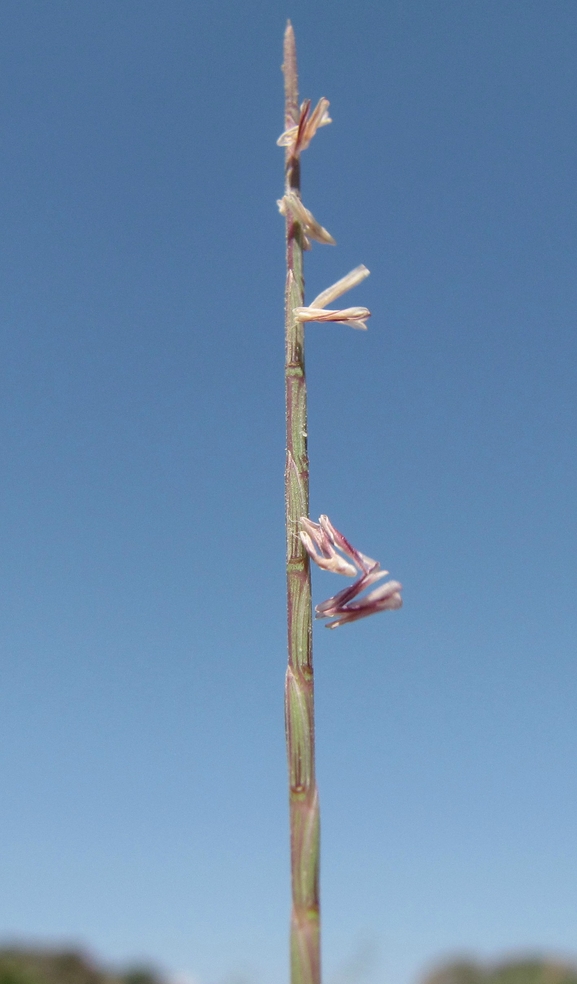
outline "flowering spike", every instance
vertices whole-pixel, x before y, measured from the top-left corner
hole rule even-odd
[[[312,650],[312,613],[310,557],[322,568],[357,580],[316,608],[317,618],[327,618],[331,628],[401,605],[400,584],[394,581],[379,583],[387,576],[378,563],[355,549],[324,515],[317,524],[307,518],[309,501],[309,469],[307,449],[307,402],[304,356],[306,322],[341,322],[362,330],[370,313],[366,307],[341,308],[333,303],[344,293],[361,283],[369,272],[362,264],[324,291],[305,307],[304,295],[303,250],[311,248],[311,240],[334,245],[334,240],[302,203],[300,188],[300,153],[307,148],[319,128],[330,123],[329,102],[323,97],[312,111],[310,99],[299,105],[297,62],[294,32],[290,20],[285,31],[283,69],[285,84],[284,131],[277,143],[285,149],[284,196],[277,205],[286,219],[285,366],[286,436],[285,501],[287,564],[288,660],[285,689],[285,711],[289,781],[292,904],[291,923],[291,984],[321,984],[319,882],[319,805],[315,774],[314,681]]]
[[[321,984],[319,889],[319,805],[315,775],[314,672],[312,654],[312,615],[310,567],[306,550],[298,534],[300,516],[308,512],[309,487],[307,445],[307,410],[303,326],[295,319],[293,307],[304,304],[303,260],[306,232],[291,210],[287,209],[286,226],[287,278],[285,296],[285,369],[286,437],[285,499],[287,565],[288,663],[285,688],[285,703],[290,815],[292,908],[291,919],[291,984]],[[289,22],[285,31],[283,68],[285,83],[284,128],[288,130],[305,122],[303,111],[299,111],[297,63],[294,32]],[[293,195],[300,201],[300,159],[296,150],[296,139],[285,143],[285,196]]]

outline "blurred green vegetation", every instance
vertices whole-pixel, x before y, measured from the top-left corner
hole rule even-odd
[[[166,980],[151,967],[136,965],[117,971],[102,967],[86,954],[79,950],[62,950],[15,946],[0,947],[0,984],[167,984]],[[493,964],[478,963],[473,960],[457,960],[440,966],[424,978],[421,984],[577,984],[577,965],[549,959],[513,959]]]
[[[32,948],[16,946],[0,947],[0,984],[165,984],[162,977],[154,970],[148,967],[138,966],[130,967],[121,972],[114,972],[97,965],[91,958],[81,951]]]
[[[427,976],[422,984],[577,984],[577,966],[560,961],[534,958],[535,959],[512,959],[492,965],[487,965],[467,960],[457,961],[443,965]]]

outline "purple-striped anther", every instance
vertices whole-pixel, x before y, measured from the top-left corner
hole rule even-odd
[[[325,625],[331,629],[382,611],[399,609],[402,605],[401,591],[403,586],[397,581],[388,581],[360,597],[361,593],[390,573],[381,569],[379,563],[358,551],[348,541],[332,524],[327,516],[322,515],[317,524],[305,517],[301,517],[300,538],[311,559],[322,569],[353,577],[359,575],[355,582],[326,601],[316,606],[316,617],[334,619]]]
[[[296,306],[294,312],[296,319],[301,322],[335,322],[345,324],[356,329],[366,330],[366,320],[370,315],[370,311],[365,307],[354,307],[343,309],[327,309],[326,305],[331,303],[339,297],[359,284],[371,273],[362,263],[338,281],[322,292],[307,306]]]
[[[329,102],[326,98],[322,97],[313,111],[310,111],[311,103],[310,99],[305,100],[301,105],[298,121],[293,119],[293,125],[283,132],[277,141],[277,145],[286,147],[292,156],[298,157],[301,151],[307,148],[319,128],[332,122],[328,112]]]

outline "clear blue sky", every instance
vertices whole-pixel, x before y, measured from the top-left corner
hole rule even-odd
[[[313,518],[325,511],[360,549],[379,559],[404,586],[405,608],[331,632],[315,627],[326,984],[412,984],[430,962],[463,950],[485,957],[527,950],[574,955],[577,900],[575,745],[576,636],[577,5],[571,0],[358,0],[350,4],[312,0],[66,0],[4,0],[0,14],[1,446],[0,937],[83,943],[109,962],[144,958],[205,984],[284,984],[287,978],[288,850],[282,694],[285,661],[283,491],[283,223],[274,204],[282,192],[283,156],[274,143],[282,128],[281,42],[287,15],[297,30],[303,96],[330,98],[334,124],[321,130],[303,158],[303,199],[339,244],[313,247],[306,268],[309,299],[360,262],[373,274],[349,299],[374,311],[367,334],[320,324],[307,328]],[[316,602],[334,592],[336,578],[319,572],[313,584]]]

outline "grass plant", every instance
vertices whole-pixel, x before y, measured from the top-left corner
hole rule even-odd
[[[295,318],[294,310],[304,304],[303,254],[305,243],[303,225],[287,207],[286,215],[285,370],[286,424],[285,502],[286,506],[288,641],[288,662],[285,687],[285,710],[289,780],[292,901],[291,928],[291,984],[320,984],[319,837],[319,804],[315,773],[314,717],[314,683],[312,653],[312,608],[310,566],[307,552],[298,534],[300,518],[309,512],[309,476],[307,446],[307,408],[304,354],[304,324]],[[283,70],[285,82],[285,131],[290,131],[299,121],[297,60],[294,32],[289,22],[285,33]],[[295,143],[289,143],[285,152],[285,195],[300,200],[300,155],[295,152]]]
[[[361,597],[362,592],[388,573],[375,561],[355,549],[324,515],[315,523],[309,519],[309,466],[307,448],[307,401],[304,350],[305,325],[310,322],[341,323],[364,331],[370,312],[364,306],[330,310],[327,305],[363,281],[370,271],[361,265],[317,296],[307,307],[304,303],[303,255],[313,241],[334,245],[334,239],[302,203],[300,188],[301,153],[307,148],[318,129],[330,123],[328,99],[321,98],[312,112],[310,99],[299,105],[296,47],[293,29],[289,21],[284,37],[285,129],[278,142],[285,150],[285,189],[278,208],[286,220],[285,359],[286,431],[285,485],[288,635],[288,662],[285,684],[285,713],[289,782],[292,904],[291,921],[291,984],[321,984],[319,871],[320,825],[315,765],[314,682],[312,650],[312,610],[310,557],[323,569],[347,576],[357,576],[356,582],[316,607],[316,617],[333,619],[327,624],[330,629],[381,611],[401,606],[400,583],[389,581]]]

